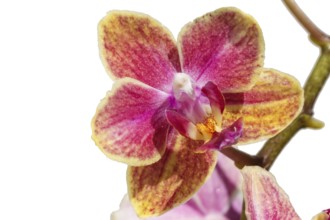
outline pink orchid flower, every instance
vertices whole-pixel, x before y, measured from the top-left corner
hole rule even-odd
[[[235,8],[222,8],[198,18],[184,26],[179,35],[177,44],[168,30],[157,21],[146,15],[134,12],[112,11],[99,23],[99,43],[102,60],[109,74],[115,81],[113,88],[101,102],[92,121],[92,136],[97,146],[110,158],[129,165],[127,173],[128,195],[135,210],[140,217],[157,216],[186,201],[200,188],[212,173],[217,162],[217,150],[236,144],[249,143],[272,136],[284,129],[297,115],[302,108],[303,92],[299,82],[292,77],[276,70],[263,68],[264,46],[262,32],[254,19]]]
[[[245,212],[248,220],[261,220],[265,219],[284,220],[299,220],[301,219],[295,211],[292,205],[289,200],[289,198],[282,188],[277,184],[275,177],[271,173],[260,167],[256,166],[247,166],[242,169],[243,179],[243,192],[245,203],[246,210]],[[326,210],[321,213],[315,216],[314,216],[312,220],[330,220],[329,210]]]
[[[210,178],[190,200],[180,206],[173,209],[161,216],[148,218],[148,220],[231,220],[240,219],[242,208],[243,199],[242,194],[239,188],[241,184],[241,175],[239,171],[231,160],[221,154],[220,155],[215,170]],[[120,205],[120,209],[112,213],[111,220],[139,220],[129,200],[127,194],[123,199]]]

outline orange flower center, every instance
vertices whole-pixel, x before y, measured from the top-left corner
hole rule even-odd
[[[197,129],[205,138],[206,139],[210,139],[212,136],[214,132],[216,132],[217,123],[213,115],[212,115],[207,118],[206,119],[205,121],[201,123],[197,123],[196,125]]]

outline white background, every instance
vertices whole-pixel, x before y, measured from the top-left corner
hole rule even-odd
[[[118,9],[139,11],[149,14],[167,26],[176,36],[183,25],[198,16],[223,6],[235,6],[254,16],[263,30],[266,44],[266,55],[265,66],[275,68],[293,75],[303,84],[318,55],[318,48],[310,43],[304,30],[299,26],[280,1],[248,0],[180,0],[172,1],[120,0],[88,0],[26,1],[0,1],[0,191],[0,220],[32,219],[37,220],[74,220],[105,220],[110,218],[110,213],[117,208],[122,197],[126,191],[125,174],[126,166],[106,158],[94,144],[90,137],[91,133],[90,122],[99,101],[111,87],[112,82],[104,70],[99,58],[97,42],[97,23],[109,10]],[[299,133],[280,156],[272,170],[280,184],[289,195],[296,210],[303,219],[309,219],[315,214],[325,208],[330,208],[329,145],[329,126],[319,131],[306,130]],[[319,26],[330,33],[330,27],[327,1],[315,0],[300,0],[298,2]],[[315,116],[330,125],[328,98],[330,91],[328,83],[319,99],[315,109]],[[244,151],[255,152],[261,145],[241,146]]]

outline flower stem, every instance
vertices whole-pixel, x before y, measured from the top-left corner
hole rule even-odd
[[[234,161],[236,166],[241,169],[242,168],[247,165],[251,165],[249,166],[255,165],[262,166],[263,162],[261,157],[251,155],[239,150],[239,149],[233,147],[229,147],[221,150],[221,154],[222,153],[233,160]]]
[[[279,155],[286,145],[295,135],[300,129],[307,128],[319,129],[323,127],[325,123],[313,118],[313,109],[318,96],[330,75],[330,37],[317,27],[308,17],[296,3],[294,0],[283,0],[284,3],[298,21],[306,30],[309,34],[312,41],[321,48],[320,55],[315,65],[304,86],[304,106],[302,111],[298,117],[286,128],[281,132],[266,142],[261,150],[255,155],[259,158],[263,158],[262,165],[265,169],[269,170]],[[241,220],[246,220],[244,201],[241,217]]]
[[[302,10],[297,4],[294,0],[283,0],[283,2],[294,16],[297,20],[306,30],[310,35],[311,39],[317,44],[319,45],[323,45],[329,43],[330,43],[330,37],[317,27]]]
[[[316,129],[324,127],[322,122],[312,117],[314,105],[318,96],[326,82],[329,76],[330,70],[330,43],[329,46],[324,46],[321,51],[321,54],[314,68],[306,82],[304,88],[304,94],[305,98],[304,105],[303,109],[301,113],[289,126],[280,133],[267,141],[263,147],[258,153],[257,156],[264,158],[262,167],[266,169],[270,169],[270,168],[280,153],[291,139],[300,129],[307,128],[312,128]]]

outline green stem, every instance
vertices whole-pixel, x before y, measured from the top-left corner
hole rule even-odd
[[[239,150],[239,149],[233,147],[229,147],[221,150],[221,154],[222,153],[233,160],[234,161],[236,166],[241,169],[242,168],[247,165],[251,165],[249,166],[255,165],[262,166],[263,162],[261,157],[251,155]]]
[[[283,2],[294,16],[299,23],[303,26],[310,35],[311,38],[317,45],[330,43],[330,37],[315,25],[297,4],[294,0],[283,0]]]
[[[324,126],[323,122],[313,118],[313,108],[318,96],[329,77],[330,69],[330,37],[316,26],[301,9],[294,0],[283,0],[284,3],[298,21],[306,30],[309,34],[312,41],[321,48],[321,53],[313,69],[304,86],[304,96],[305,100],[303,109],[300,115],[285,129],[280,133],[267,141],[257,155],[257,158],[263,158],[263,162],[262,167],[269,170],[279,155],[286,145],[295,135],[299,130],[306,127],[316,129],[322,128]],[[246,220],[245,209],[245,205],[243,204],[241,220]]]
[[[329,76],[330,68],[330,43],[328,47],[323,47],[321,51],[321,55],[317,63],[307,81],[304,87],[305,96],[305,100],[303,112],[312,115],[313,113],[313,108],[317,98],[324,85],[326,81]]]
[[[304,87],[304,92],[305,100],[303,110],[301,114],[285,129],[280,133],[267,141],[263,147],[258,153],[257,156],[264,158],[262,168],[269,169],[286,145],[300,129],[308,127],[311,128],[319,128],[323,127],[323,123],[317,120],[312,118],[314,105],[318,96],[326,82],[329,76],[330,70],[330,46],[328,47],[323,47],[319,58],[311,74],[307,80]]]

